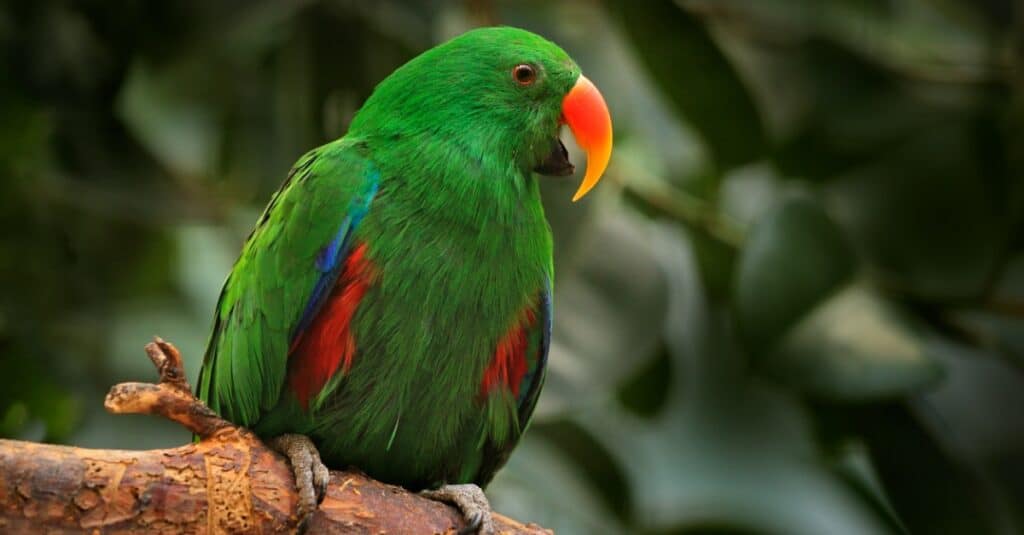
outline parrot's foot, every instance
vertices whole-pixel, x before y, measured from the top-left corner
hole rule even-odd
[[[438,489],[421,491],[420,494],[429,499],[451,503],[459,508],[467,522],[467,526],[458,532],[462,535],[477,533],[481,535],[491,535],[495,533],[495,529],[490,504],[480,487],[474,484],[457,484],[455,485],[444,485]]]
[[[300,521],[300,526],[304,527],[307,520],[316,509],[325,496],[330,477],[329,470],[322,462],[318,451],[310,439],[304,435],[294,434],[284,434],[268,440],[266,445],[288,458],[293,470],[299,497],[298,514]]]

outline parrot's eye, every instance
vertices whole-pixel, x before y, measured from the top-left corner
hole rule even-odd
[[[517,83],[523,86],[531,85],[536,80],[536,72],[534,66],[527,64],[519,64],[514,67],[512,71],[512,76]]]

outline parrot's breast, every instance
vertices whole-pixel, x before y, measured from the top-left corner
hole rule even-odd
[[[328,465],[356,465],[374,477],[416,488],[473,479],[476,466],[487,461],[480,446],[491,437],[519,436],[515,402],[519,383],[525,375],[525,329],[536,323],[533,310],[550,278],[552,246],[550,231],[537,198],[516,202],[520,212],[511,217],[499,217],[502,207],[494,208],[493,216],[471,221],[451,217],[451,213],[404,209],[402,203],[390,204],[386,185],[355,235],[355,247],[374,274],[372,283],[361,289],[360,299],[341,345],[354,343],[355,355],[345,363],[346,374],[314,416],[320,423],[313,434]]]

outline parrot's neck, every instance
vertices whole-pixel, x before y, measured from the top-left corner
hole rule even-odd
[[[515,149],[486,150],[491,144],[482,139],[454,140],[421,134],[405,138],[392,136],[389,140],[373,139],[367,140],[383,180],[390,183],[384,189],[414,213],[427,214],[459,227],[466,227],[498,237],[506,231],[548,231],[541,204],[537,180],[530,170],[514,161]]]

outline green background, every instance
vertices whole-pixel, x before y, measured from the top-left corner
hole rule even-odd
[[[474,26],[501,22],[534,30],[562,44],[603,92],[614,117],[616,145],[606,179],[583,203],[568,202],[578,179],[544,179],[545,204],[556,235],[556,321],[548,381],[531,431],[488,491],[497,510],[568,533],[955,534],[1024,533],[1024,8],[1011,0],[433,1],[58,1],[0,2],[0,436],[95,447],[146,448],[184,444],[188,433],[157,418],[107,415],[101,399],[114,382],[155,378],[141,347],[156,333],[180,345],[194,381],[220,286],[262,206],[303,151],[343,134],[349,119],[377,82],[418,52]]]

